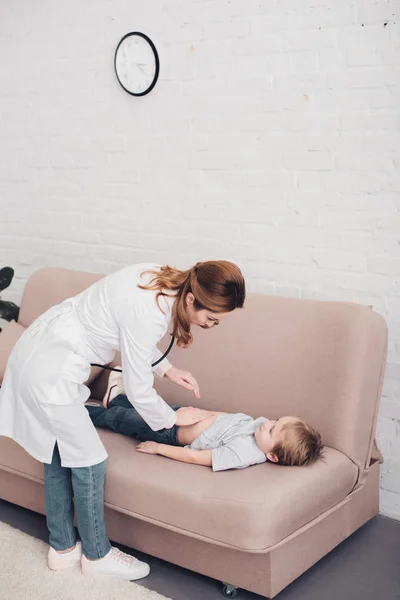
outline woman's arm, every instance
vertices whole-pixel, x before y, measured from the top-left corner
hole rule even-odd
[[[159,364],[152,368],[153,372],[159,379],[163,379],[166,373],[170,369],[174,366],[169,362],[167,358],[164,358]],[[163,353],[155,346],[152,357],[152,364],[158,361],[162,357]]]
[[[119,310],[120,327],[121,359],[123,374],[124,386],[128,399],[148,425],[155,431],[165,428],[170,428],[176,423],[176,414],[158,394],[153,387],[154,381],[154,374],[152,370],[151,363],[156,344],[163,335],[165,326],[162,315],[153,310],[136,311],[134,307],[127,306],[125,311]]]
[[[176,414],[169,406],[157,393],[153,386],[154,382],[154,373],[151,366],[157,343],[165,332],[165,322],[162,313],[156,308],[137,311],[132,307],[124,306],[125,310],[120,309],[119,315],[120,323],[121,362],[123,371],[124,386],[128,399],[148,425],[155,431],[165,428],[171,428],[174,424],[181,425],[189,425],[193,423],[193,419],[189,420],[181,415],[178,421]],[[193,390],[196,396],[199,397],[198,386],[192,375],[170,366],[165,376],[183,386]]]
[[[140,452],[151,454],[158,454],[178,461],[212,467],[212,450],[194,450],[189,448],[185,448],[167,445],[154,442],[144,442],[137,445],[136,450]]]

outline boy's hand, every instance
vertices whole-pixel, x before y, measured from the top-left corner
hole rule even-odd
[[[139,443],[136,447],[137,451],[149,454],[158,454],[158,448],[159,444],[157,442],[147,441],[145,442]]]

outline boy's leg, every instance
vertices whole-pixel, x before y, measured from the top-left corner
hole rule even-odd
[[[111,407],[116,406],[120,406],[128,409],[130,408],[134,409],[128,398],[126,394],[122,393],[120,393],[110,401],[109,406]]]
[[[45,495],[46,503],[46,519],[49,532],[49,543],[51,547],[57,551],[61,551],[66,550],[75,546],[77,539],[76,530],[74,526],[74,514],[73,493],[71,477],[71,469],[62,467],[57,444],[55,446],[51,464],[44,464]]]
[[[93,560],[105,557],[111,551],[111,545],[107,536],[104,517],[104,487],[107,464],[106,460],[96,465],[87,467],[71,468],[72,478],[72,484],[75,500],[75,506],[78,529],[82,544],[82,552],[89,559]]]
[[[120,406],[129,409],[133,410],[139,417],[139,418],[143,420],[142,418],[130,402],[126,394],[120,394],[114,398],[110,403],[109,406],[111,407]],[[179,410],[181,407],[178,405],[170,405],[171,408],[175,411]]]
[[[110,403],[110,407],[106,409],[100,406],[85,405],[93,424],[97,427],[101,427],[110,429],[114,432],[129,436],[133,436],[141,441],[152,441],[172,445],[180,445],[177,436],[178,427],[174,426],[170,429],[163,429],[159,431],[153,431],[129,402],[125,395],[120,395]],[[173,409],[178,410],[180,406],[174,406]]]

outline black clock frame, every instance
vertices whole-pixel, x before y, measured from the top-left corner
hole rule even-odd
[[[160,67],[160,63],[158,53],[156,48],[154,44],[150,38],[146,34],[139,32],[130,32],[123,36],[118,45],[115,52],[114,59],[114,68],[117,79],[123,89],[129,94],[137,97],[144,96],[151,92],[155,86],[157,82],[159,75]],[[145,91],[138,93],[132,92],[125,87],[120,80],[118,75],[116,63],[117,55],[119,48],[125,39],[133,35],[141,37],[147,41],[151,48],[154,54],[155,60],[156,69],[155,74],[153,80],[151,84]]]

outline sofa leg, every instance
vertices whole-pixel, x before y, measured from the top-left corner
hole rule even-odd
[[[237,594],[238,590],[238,588],[230,584],[224,583],[223,584],[223,588],[222,592],[224,597],[229,598],[235,598]]]

